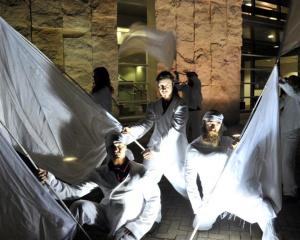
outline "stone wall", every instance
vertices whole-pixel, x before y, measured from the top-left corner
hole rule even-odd
[[[104,66],[108,68],[116,90],[117,90],[117,74],[118,68],[116,28],[117,26],[117,0],[17,0],[0,0],[0,16],[31,41],[44,53],[60,68],[77,81],[87,91],[91,91],[92,81],[92,69],[99,66]]]
[[[241,49],[242,41],[242,19],[241,10],[242,0],[156,0],[155,4],[156,14],[156,27],[161,30],[172,31],[176,34],[177,42],[177,54],[175,66],[179,71],[188,70],[197,72],[202,82],[202,92],[204,100],[203,104],[204,110],[209,109],[215,109],[225,113],[226,123],[231,124],[237,122],[239,118],[240,86]]]

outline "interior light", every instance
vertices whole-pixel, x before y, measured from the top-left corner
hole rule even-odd
[[[274,48],[278,48],[280,46],[276,45],[275,44]]]
[[[127,28],[117,27],[117,42],[119,45],[122,44],[125,34],[129,32],[129,29]]]
[[[268,35],[269,40],[270,39],[273,39],[275,37],[273,36],[275,35],[272,34]]]
[[[77,159],[77,158],[73,156],[71,156],[63,158],[64,163],[65,162],[70,162],[78,160]]]
[[[268,18],[271,20],[277,20],[277,18],[273,17]]]
[[[247,3],[244,5],[251,7],[253,5],[251,3]]]
[[[137,74],[141,74],[143,71],[143,66],[137,66],[136,68],[136,72]]]
[[[129,28],[127,28],[117,27],[117,32],[121,32],[125,33],[129,32]]]

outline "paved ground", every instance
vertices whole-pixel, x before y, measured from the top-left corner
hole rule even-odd
[[[162,195],[162,221],[158,229],[152,234],[148,234],[143,240],[188,240],[193,230],[192,227],[193,214],[189,202],[178,194],[164,178],[160,184]],[[251,225],[242,221],[238,218],[224,219],[219,218],[210,231],[198,231],[194,239],[200,240],[255,240],[261,239],[261,232],[257,224]],[[300,240],[300,202],[293,204],[285,204],[277,219],[276,224],[281,240]]]

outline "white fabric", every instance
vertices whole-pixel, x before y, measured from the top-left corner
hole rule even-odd
[[[142,53],[146,52],[156,59],[159,62],[163,63],[166,67],[170,69],[176,56],[176,39],[173,32],[168,32],[160,31],[156,29],[147,27],[147,26],[139,24],[134,24],[130,27],[130,31],[126,35],[119,49],[119,58],[129,56],[133,54]]]
[[[0,20],[0,118],[18,140],[26,149],[34,160],[39,166],[52,172],[61,179],[70,182],[79,182],[89,174],[93,169],[101,164],[106,154],[104,143],[104,137],[109,130],[117,128],[118,124],[112,116],[94,103],[90,97],[66,78],[62,74],[49,59],[6,23],[1,17]],[[1,132],[5,131],[0,127]]]
[[[21,239],[27,240],[40,239],[48,240],[59,239],[72,239],[76,230],[76,224],[74,221],[49,194],[33,175],[16,152],[4,138],[0,132],[0,220],[0,239],[20,240]]]
[[[73,207],[73,211],[78,218],[80,223],[94,224],[98,225],[101,230],[104,226],[110,230],[110,234],[114,235],[118,229],[124,226],[132,232],[137,239],[142,238],[151,228],[157,216],[160,209],[160,192],[157,184],[146,174],[143,166],[133,161],[130,161],[130,173],[120,184],[117,180],[114,172],[110,171],[107,165],[102,166],[96,171],[92,173],[87,182],[80,185],[70,185],[58,180],[52,176],[48,180],[50,184],[60,197],[64,199],[74,199],[89,191],[98,185],[104,193],[104,197],[99,204],[93,203],[85,201],[80,204],[81,213],[78,212],[78,208]]]
[[[186,167],[186,179],[187,191],[193,210],[196,215],[193,224],[193,228],[198,227],[199,230],[209,230],[220,214],[224,212],[228,212],[237,216],[251,223],[258,222],[263,231],[267,222],[275,217],[276,215],[270,204],[262,199],[258,194],[259,190],[252,190],[248,192],[235,188],[239,183],[232,180],[234,177],[235,172],[232,172],[230,176],[220,179],[228,158],[232,150],[231,144],[232,140],[228,137],[222,137],[219,147],[211,147],[201,143],[203,137],[200,137],[190,144],[187,150]],[[199,176],[203,192],[203,197],[202,200],[196,183],[197,179],[197,175]],[[218,184],[222,185],[222,192],[218,189],[218,197],[215,196]]]
[[[211,173],[215,168],[219,169],[219,176],[214,176],[215,181],[215,185],[210,193],[201,201],[199,196],[197,197],[200,204],[196,203],[192,204],[194,211],[198,214],[197,221],[204,227],[211,225],[221,213],[226,211],[236,215],[245,220],[251,223],[258,222],[262,229],[264,229],[268,221],[276,216],[274,209],[277,213],[281,208],[281,179],[278,148],[279,136],[279,117],[278,94],[278,74],[277,67],[274,67],[271,75],[266,85],[259,104],[239,144],[229,157],[226,163],[224,163],[227,153],[226,149],[216,152],[210,151],[206,151],[199,145],[191,144],[187,150],[186,169],[187,189],[190,184],[196,185],[195,172],[197,176],[197,171],[194,165],[200,164],[199,169],[206,166],[206,160],[215,155],[215,162],[218,166],[211,166]],[[271,204],[263,200],[266,198],[270,200]],[[220,169],[224,166],[223,170],[220,173]]]
[[[200,143],[202,142],[202,135],[195,140],[188,146],[187,151],[185,169],[185,177],[188,196],[195,214],[200,210],[204,201],[208,201],[211,193],[212,193],[217,182],[225,166],[226,162],[232,151],[231,148],[232,140],[228,137],[222,137],[220,141],[220,147],[212,148]],[[200,196],[196,182],[197,179],[197,175],[199,175],[201,183],[203,196],[203,202]]]
[[[150,170],[157,182],[161,179],[162,175],[166,177],[172,185],[181,195],[186,196],[186,190],[184,176],[184,170],[183,170],[185,159],[185,151],[187,146],[186,131],[186,124],[188,116],[188,109],[181,98],[174,96],[168,108],[164,114],[163,111],[161,99],[155,102],[149,104],[145,119],[139,123],[131,127],[132,135],[136,138],[140,138],[149,131],[154,124],[154,129],[148,144],[148,148],[155,152],[155,156],[154,159],[144,161],[147,168]]]
[[[107,112],[112,113],[112,95],[111,90],[107,87],[105,87],[101,89],[94,93],[92,93],[92,98],[96,104],[103,107]]]

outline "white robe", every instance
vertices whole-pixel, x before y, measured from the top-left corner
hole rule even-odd
[[[169,180],[172,185],[181,195],[186,196],[186,188],[184,178],[184,172],[183,170],[185,158],[185,151],[187,146],[186,131],[186,124],[188,116],[188,109],[181,98],[174,96],[168,108],[164,114],[161,99],[155,102],[149,104],[145,119],[139,123],[131,127],[131,134],[138,139],[148,132],[154,124],[154,130],[148,144],[148,148],[155,152],[155,156],[154,159],[143,161],[146,167],[158,183],[163,174]]]
[[[131,231],[136,239],[141,239],[151,228],[160,210],[160,191],[157,185],[151,181],[145,173],[144,166],[130,160],[130,171],[127,177],[120,183],[117,180],[114,172],[109,170],[107,165],[101,167],[90,175],[89,181],[82,184],[73,186],[56,179],[52,174],[49,178],[49,183],[62,199],[75,199],[83,196],[96,187],[100,187],[104,194],[104,197],[99,204],[88,201],[77,201],[71,206],[71,210],[78,219],[81,224],[95,224],[102,231],[109,230],[110,235],[114,235],[121,227],[125,227]]]
[[[291,96],[287,95],[283,101],[283,109],[280,115],[281,135],[281,144],[282,174],[283,194],[290,196],[295,196],[297,192],[297,186],[295,176],[295,164],[297,148],[299,144],[300,140],[300,94],[291,94]],[[287,91],[288,95],[291,92]]]
[[[194,212],[198,218],[196,222],[200,223],[199,230],[207,230],[211,228],[218,216],[224,212],[229,212],[243,219],[248,222],[253,223],[257,222],[264,227],[268,221],[276,216],[274,211],[271,206],[260,197],[259,197],[254,185],[249,191],[239,191],[239,183],[235,177],[235,173],[228,174],[219,181],[226,166],[227,160],[232,152],[231,145],[232,140],[228,137],[222,137],[221,142],[219,147],[209,147],[201,142],[201,136],[190,144],[187,149],[185,172],[185,176],[187,188],[187,192]],[[197,175],[199,175],[203,191],[203,198],[202,200],[196,183]]]

